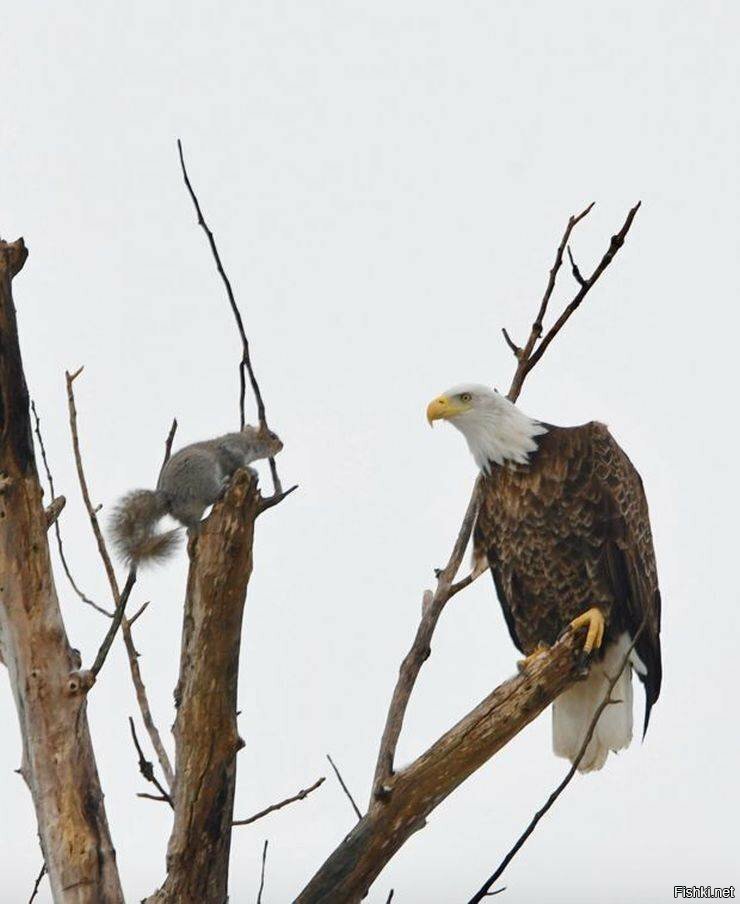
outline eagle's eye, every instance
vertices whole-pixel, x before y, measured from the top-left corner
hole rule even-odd
[[[465,392],[460,394],[460,400],[465,403],[467,403],[471,401],[472,397],[471,393],[467,392]]]

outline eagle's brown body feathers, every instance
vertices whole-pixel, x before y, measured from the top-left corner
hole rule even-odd
[[[538,447],[526,465],[507,463],[492,466],[484,478],[481,506],[474,534],[476,559],[487,558],[511,636],[518,648],[529,655],[539,643],[552,644],[573,619],[593,606],[604,613],[607,625],[602,651],[625,632],[633,638],[645,615],[646,623],[635,648],[640,661],[635,665],[646,690],[645,728],[661,685],[660,626],[660,598],[647,503],[639,474],[603,424],[593,422],[573,428],[550,427],[537,440]]]

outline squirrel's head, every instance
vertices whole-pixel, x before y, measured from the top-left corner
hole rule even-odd
[[[260,457],[267,458],[275,457],[283,448],[283,444],[277,434],[265,427],[256,428],[247,424],[244,428],[243,432],[252,435],[261,452]]]

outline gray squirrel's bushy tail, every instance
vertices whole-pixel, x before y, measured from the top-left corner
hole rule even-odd
[[[123,497],[114,509],[110,523],[110,530],[115,547],[119,554],[129,565],[163,560],[171,554],[177,544],[181,531],[177,529],[155,534],[154,529],[158,521],[170,512],[167,495],[160,490],[153,490],[138,489],[130,492]]]

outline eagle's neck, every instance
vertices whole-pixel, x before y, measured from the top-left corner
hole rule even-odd
[[[508,462],[525,465],[529,462],[529,457],[538,448],[537,437],[547,432],[547,427],[524,414],[512,403],[502,397],[497,397],[495,406],[471,410],[457,420],[456,424],[464,435],[475,461],[484,472],[489,472],[492,465],[502,465]]]

